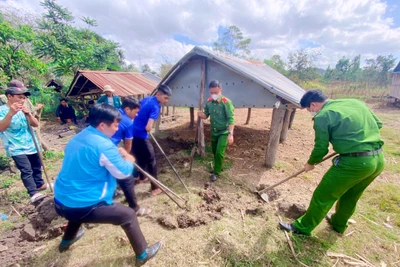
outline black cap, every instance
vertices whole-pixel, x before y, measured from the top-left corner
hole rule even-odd
[[[16,95],[23,94],[26,96],[30,96],[31,94],[21,81],[17,80],[11,80],[9,84],[8,83],[8,87],[5,92],[6,95],[10,94],[12,95]]]

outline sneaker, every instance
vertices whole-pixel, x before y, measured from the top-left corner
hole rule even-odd
[[[44,198],[45,198],[46,195],[39,193],[37,193],[33,195],[30,199],[31,203],[34,203]]]
[[[143,265],[157,254],[160,249],[162,245],[161,242],[157,242],[149,247],[145,250],[146,254],[146,256],[144,259],[140,259],[136,258],[136,267],[142,266]]]
[[[74,239],[68,241],[64,240],[62,240],[59,246],[59,251],[60,253],[64,252],[69,249],[71,245],[77,241],[83,236],[85,232],[84,228],[80,228],[77,233]]]
[[[305,235],[307,235],[297,230],[293,225],[293,224],[283,222],[279,222],[279,225],[280,229],[284,230],[288,232],[292,232],[296,234]]]
[[[214,174],[210,176],[210,181],[212,182],[216,182],[218,180],[219,176],[216,174]]]

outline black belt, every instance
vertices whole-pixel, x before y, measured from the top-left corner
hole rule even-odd
[[[340,154],[340,156],[346,156],[355,157],[370,156],[377,155],[381,153],[382,152],[382,148],[378,148],[380,149],[373,151],[357,152],[344,154]]]

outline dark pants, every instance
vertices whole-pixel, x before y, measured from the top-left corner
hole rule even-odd
[[[149,139],[144,139],[136,137],[135,136],[133,141],[132,148],[132,153],[135,157],[138,165],[145,171],[155,178],[157,179],[157,170],[155,154],[154,149]],[[158,186],[153,183],[151,183],[151,189],[154,190],[158,188]],[[143,174],[139,172],[139,176],[141,180],[145,178]]]
[[[77,123],[76,115],[73,113],[69,114],[60,114],[60,119],[62,123],[63,124],[67,123],[67,119],[71,119],[74,123],[74,124],[78,124]]]
[[[68,224],[63,237],[63,240],[68,241],[74,239],[82,223],[94,223],[120,225],[125,232],[136,255],[141,255],[147,247],[147,243],[141,231],[135,212],[130,208],[118,203],[107,205],[105,201],[93,206],[82,208],[72,208],[66,207],[56,200],[55,201],[55,208],[57,213],[68,220]]]
[[[42,176],[41,164],[40,159],[38,153],[29,155],[25,155],[12,156],[17,168],[21,171],[21,179],[30,196],[32,196],[38,192],[37,188],[40,188],[44,183]]]
[[[132,208],[135,212],[139,210],[139,206],[137,205],[137,201],[134,189],[135,181],[135,180],[131,175],[129,178],[125,179],[117,179],[117,182],[120,187],[124,193],[126,199],[130,208]]]

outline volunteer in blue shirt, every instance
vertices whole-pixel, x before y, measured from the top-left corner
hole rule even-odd
[[[132,148],[132,153],[136,157],[138,165],[155,178],[157,178],[156,160],[153,146],[149,140],[149,133],[153,127],[155,121],[157,120],[160,113],[161,105],[165,105],[168,101],[172,93],[170,88],[165,85],[161,85],[158,89],[155,96],[151,96],[144,98],[141,102],[141,108],[137,116],[134,121],[133,128],[133,134],[134,138]],[[151,185],[151,190],[153,197],[163,192],[153,182]],[[139,172],[140,179],[143,181],[146,178]]]
[[[133,97],[126,97],[122,103],[122,108],[118,109],[122,117],[121,121],[119,124],[118,129],[115,133],[111,138],[111,140],[117,147],[123,139],[124,143],[124,149],[127,151],[131,151],[132,146],[133,132],[133,119],[135,118],[140,107],[139,101]],[[135,179],[118,179],[117,181],[125,196],[130,208],[135,209],[137,216],[143,216],[147,215],[151,213],[151,209],[138,206],[134,189]],[[135,177],[139,176],[138,175],[135,168],[133,175]]]
[[[58,251],[63,252],[69,249],[71,245],[83,236],[84,230],[80,228],[82,223],[98,223],[120,225],[126,234],[136,255],[136,266],[140,266],[156,255],[161,246],[160,241],[149,247],[141,231],[135,212],[131,209],[119,203],[114,203],[112,198],[116,187],[116,179],[133,179],[132,175],[134,158],[122,148],[117,148],[109,138],[117,131],[121,116],[120,111],[109,105],[95,105],[90,111],[90,125],[70,140],[65,149],[65,155],[62,166],[54,187],[54,200],[57,213],[69,220]]]

